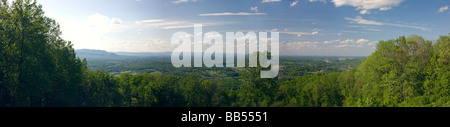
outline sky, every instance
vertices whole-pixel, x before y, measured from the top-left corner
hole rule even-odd
[[[128,52],[171,52],[176,47],[170,44],[172,35],[180,30],[189,33],[194,33],[194,24],[202,24],[204,33],[212,31],[216,31],[224,35],[228,32],[279,32],[280,48],[280,55],[344,56],[367,56],[375,51],[378,41],[398,38],[400,36],[419,35],[428,40],[436,40],[441,35],[447,35],[450,31],[450,9],[450,0],[37,0],[42,5],[46,15],[56,20],[60,25],[63,38],[72,42],[75,49],[98,49],[113,52],[123,51]]]

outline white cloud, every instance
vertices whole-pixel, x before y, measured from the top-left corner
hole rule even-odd
[[[312,30],[314,31],[310,33],[308,32],[298,32],[288,31],[288,29],[283,30],[285,31],[281,31],[279,32],[285,34],[298,35],[296,36],[301,37],[303,35],[315,35],[319,33],[319,31],[317,28]]]
[[[81,49],[85,48],[92,49],[100,49],[110,51],[122,51],[145,52],[158,52],[171,51],[171,47],[170,43],[167,43],[167,38],[161,37],[165,39],[152,38],[151,36],[157,36],[148,33],[153,33],[154,29],[176,29],[193,27],[194,23],[199,23],[203,24],[203,27],[208,26],[213,26],[231,24],[237,22],[223,22],[219,21],[213,22],[197,22],[181,20],[163,19],[151,19],[136,21],[127,21],[120,18],[111,17],[98,13],[87,16],[83,19],[79,20],[71,19],[70,17],[58,15],[50,13],[46,13],[46,15],[56,20],[60,25],[61,30],[63,32],[61,37],[66,40],[72,41],[75,49]]]
[[[365,39],[360,39],[355,42],[359,44],[370,42],[368,41],[370,40]]]
[[[136,21],[134,25],[136,26],[134,27],[147,28],[156,28],[154,27],[158,28],[170,26],[176,26],[189,24],[191,24],[185,21],[169,21],[153,22],[149,22],[145,23],[147,22]]]
[[[343,48],[352,47],[361,48],[362,46],[362,44],[357,45],[353,44],[342,44],[340,45],[336,45],[332,47],[337,48]]]
[[[443,13],[444,11],[448,10],[448,5],[441,7],[438,11],[439,13]]]
[[[280,52],[283,54],[289,54],[300,55],[298,54],[307,55],[305,54],[311,55],[315,54],[315,55],[319,54],[326,55],[324,54],[331,55],[336,55],[337,52],[341,53],[344,52],[348,52],[349,55],[356,55],[354,51],[358,50],[359,51],[363,51],[367,48],[368,48],[372,47],[366,45],[368,41],[365,41],[368,39],[359,39],[355,41],[354,39],[347,39],[342,41],[341,39],[335,39],[337,40],[332,40],[320,42],[316,41],[302,41],[284,42],[280,43]]]
[[[199,14],[199,16],[233,16],[240,15],[238,16],[245,15],[243,16],[256,15],[266,15],[266,13],[262,13],[256,12],[258,13],[241,12],[235,13],[228,12],[225,12],[221,13],[211,13]]]
[[[208,26],[214,26],[231,24],[240,23],[238,22],[223,22],[219,21],[211,22],[196,22],[185,20],[178,20],[158,19],[147,19],[149,20],[145,20],[135,21],[134,24],[123,26],[124,28],[131,29],[145,29],[149,28],[168,29],[175,29],[186,28],[190,28],[194,27],[194,24],[202,24],[203,27]]]
[[[408,28],[419,29],[425,31],[431,31],[428,28],[416,26],[408,25],[399,24],[391,23],[380,22],[376,21],[363,19],[361,16],[356,16],[358,17],[352,18],[345,17],[346,20],[350,20],[351,21],[350,23],[360,24],[365,25],[371,25],[386,26],[390,26],[399,27]]]
[[[147,20],[135,21],[135,24],[127,26],[128,27],[130,27],[134,29],[151,28],[168,29],[172,29],[189,28],[194,27],[194,23],[189,21],[177,21],[162,19],[151,19]],[[218,25],[223,24],[230,24],[226,22],[202,22],[204,23],[200,23],[204,26]]]
[[[354,43],[355,41],[351,39],[346,39],[348,40],[341,41],[340,44],[345,44]]]
[[[366,29],[363,30],[374,31],[384,31],[379,29],[366,28]]]
[[[173,1],[171,2],[175,4],[187,2],[190,0],[175,0],[177,1]]]
[[[172,45],[167,41],[166,40],[150,38],[145,38],[143,39],[139,39],[127,40],[117,39],[111,40],[109,44],[108,45],[108,51],[118,52],[122,51],[126,51],[131,52],[129,51],[136,52],[163,52],[172,51],[173,49]]]
[[[299,1],[300,0],[296,0],[292,2],[291,2],[290,6],[292,7],[297,5]]]
[[[61,37],[64,39],[72,41],[75,49],[81,49],[85,48],[94,49],[99,49],[111,51],[136,51],[140,52],[159,51],[171,51],[169,45],[171,44],[163,45],[163,39],[156,40],[147,36],[143,36],[144,32],[143,30],[152,29],[175,29],[193,27],[194,22],[163,19],[153,19],[131,22],[123,21],[119,18],[113,18],[97,13],[91,15],[80,21],[71,19],[67,17],[49,14],[48,15],[59,22],[63,33]],[[202,22],[203,26],[208,26],[228,24],[232,22]],[[135,33],[137,34],[130,34]]]
[[[87,31],[95,32],[100,34],[109,32],[120,29],[120,24],[122,23],[121,19],[117,18],[110,18],[104,15],[98,13],[88,16],[87,20],[83,23],[83,25],[88,27],[88,29]]]
[[[366,10],[362,10],[361,9],[360,14],[370,14],[370,11],[369,11],[365,9]]]
[[[418,29],[425,31],[430,31],[430,29],[423,27],[415,26],[407,25],[399,24],[389,23],[385,23],[385,25],[399,27],[409,28]]]
[[[318,34],[319,32],[319,31],[316,27],[316,30],[315,28],[311,34],[314,35]]]
[[[352,44],[350,43],[359,44],[363,44],[369,42],[369,40],[365,39],[359,39],[355,41],[356,40],[351,39],[347,39],[345,40],[340,42],[340,44]],[[337,41],[339,41],[338,39]]]
[[[112,24],[121,24],[122,22],[122,20],[118,18],[112,18],[111,20]]]
[[[362,28],[363,30],[372,31],[384,31],[378,28],[378,27],[366,25],[347,25],[347,27]],[[353,20],[351,18],[347,20]]]
[[[174,29],[185,28],[189,28],[194,27],[194,24],[190,24],[186,25],[179,25],[165,26],[161,27],[161,29]]]
[[[335,42],[339,42],[341,40],[339,39],[335,40],[325,41],[323,43],[327,44],[331,44]]]
[[[332,47],[338,48],[349,47],[351,47],[347,44],[341,44],[343,45],[338,45]]]
[[[176,4],[190,2],[195,2],[199,0],[174,0],[176,1],[172,1],[172,3]]]
[[[285,44],[284,44],[286,49],[289,50],[298,50],[306,48],[313,49],[319,47],[319,42],[315,41],[314,42],[312,41],[306,41],[302,42],[289,42]]]
[[[66,40],[72,41],[75,49],[87,48],[96,49],[108,49],[111,42],[115,40],[107,36],[107,34],[121,32],[125,29],[123,29],[124,24],[123,24],[121,19],[117,18],[111,18],[107,16],[97,13],[91,15],[80,21],[68,18],[68,17],[56,15],[47,12],[47,16],[48,16],[58,21],[60,27],[63,32],[61,37]]]
[[[370,10],[377,9],[381,11],[389,10],[393,7],[398,5],[404,1],[405,0],[331,0],[335,5],[336,7],[345,6],[349,6],[356,7],[357,10],[360,10],[360,14],[369,14],[370,12]]]
[[[378,43],[378,41],[375,41],[368,43],[368,45],[373,45]]]
[[[350,20],[353,21],[349,23],[352,23],[360,24],[369,25],[383,25],[383,23],[375,21],[368,20],[364,19],[360,16],[355,17],[357,18],[351,18],[345,17],[346,20]]]
[[[262,0],[262,3],[266,3],[275,2],[280,2],[282,0]]]
[[[149,23],[160,22],[165,21],[165,19],[149,19],[151,20],[147,20],[137,21],[134,23],[138,24],[145,23]]]
[[[339,44],[337,45],[330,45],[331,47],[336,48],[340,48],[353,47],[360,48],[365,44],[366,44],[367,42],[369,46],[370,45],[374,45],[372,43],[368,43],[369,42],[369,40],[365,39],[359,39],[355,41],[356,40],[351,39],[347,39],[343,41],[342,42],[339,38],[338,40],[324,41],[324,44],[331,44],[335,42],[339,42]]]
[[[251,10],[257,12],[258,12],[258,7],[256,5],[255,7],[251,7]]]
[[[320,2],[327,3],[326,0],[309,0],[309,2]]]

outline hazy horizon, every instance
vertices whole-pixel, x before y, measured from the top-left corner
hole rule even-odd
[[[307,57],[311,56],[312,57],[367,57],[369,56],[359,55],[360,56],[356,55],[351,56],[339,55],[309,55],[293,54],[280,54],[280,56],[303,56]],[[85,49],[74,49],[77,50],[98,50],[105,51],[109,53],[137,53],[135,54],[144,53],[170,53],[170,54],[174,52],[169,51],[171,52],[141,52],[125,51],[110,51],[98,49],[89,49],[83,48]],[[248,53],[247,53],[244,55],[248,55]],[[190,53],[194,53],[196,52],[192,52]],[[116,55],[121,55],[119,54],[118,54]],[[225,52],[224,54],[226,54]]]

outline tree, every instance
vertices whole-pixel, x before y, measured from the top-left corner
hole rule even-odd
[[[269,106],[273,103],[276,92],[279,88],[279,86],[276,82],[276,78],[261,78],[260,73],[263,69],[260,65],[258,60],[257,65],[257,67],[252,68],[248,66],[245,67],[241,69],[240,75],[242,82],[239,89],[238,93],[239,101],[242,106],[244,106],[261,107],[259,106],[265,107]],[[255,53],[250,54],[252,55],[256,55],[257,61],[259,58],[259,52]],[[267,56],[270,56],[270,52],[269,55]]]
[[[77,84],[81,83],[81,61],[75,57],[75,54],[70,42],[64,41],[59,37],[61,33],[58,24],[53,20],[45,16],[41,5],[39,5],[33,0],[15,0],[12,5],[8,5],[6,0],[1,0],[1,35],[0,37],[2,58],[0,63],[3,71],[0,75],[3,77],[0,82],[2,96],[0,105],[21,106],[57,106],[68,105],[76,106],[77,99],[67,99],[76,97],[78,88]],[[62,95],[60,93],[68,93]]]

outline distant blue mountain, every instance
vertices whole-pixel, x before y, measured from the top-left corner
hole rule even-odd
[[[106,58],[113,58],[118,57],[120,56],[114,53],[111,53],[104,50],[100,50],[86,49],[78,49],[80,50],[75,50],[76,55],[82,59],[84,58],[89,59]]]
[[[142,57],[170,57],[172,53],[170,52],[113,52],[116,54],[122,56],[127,56]]]
[[[170,57],[172,53],[170,52],[108,52],[104,50],[86,49],[78,49],[80,50],[75,50],[76,55],[82,59],[85,58],[89,60],[95,60],[114,59],[121,59],[147,57]]]

